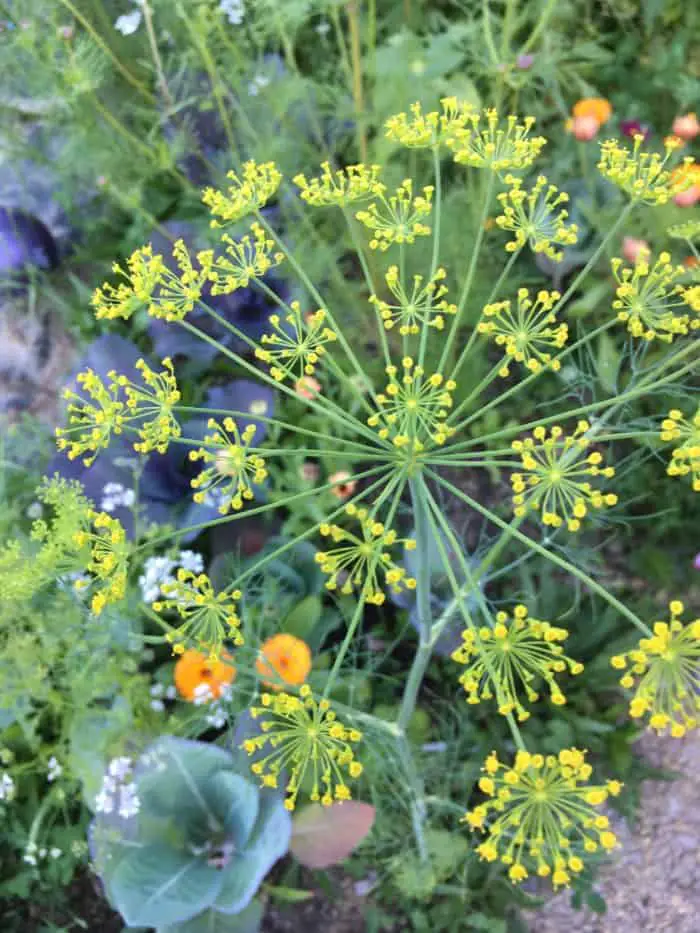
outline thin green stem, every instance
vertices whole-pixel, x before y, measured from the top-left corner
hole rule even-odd
[[[436,473],[429,471],[432,478],[451,493],[511,536],[575,577],[612,606],[622,615],[626,618],[647,637],[651,636],[652,632],[644,622],[633,612],[591,577],[571,563],[548,549],[503,520],[489,509],[485,507]]]

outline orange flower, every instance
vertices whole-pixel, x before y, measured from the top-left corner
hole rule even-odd
[[[582,117],[592,117],[601,125],[607,122],[610,118],[612,114],[612,107],[609,101],[603,98],[585,98],[577,101],[572,110],[572,114],[574,119]]]
[[[236,673],[235,668],[221,660],[213,660],[207,655],[195,650],[187,650],[180,657],[175,666],[174,678],[176,686],[179,692],[186,700],[199,704],[208,702],[213,699],[219,698],[224,687],[231,683],[235,679]],[[231,657],[224,653],[223,658]]]
[[[700,199],[700,165],[694,162],[690,162],[679,166],[672,171],[671,176],[673,182],[684,189],[676,194],[673,199],[676,205],[683,207],[693,207]]]
[[[344,500],[351,496],[355,490],[357,485],[356,481],[351,478],[351,474],[346,471],[339,471],[329,476],[329,483],[334,484],[330,493],[340,500]]]
[[[281,633],[273,636],[265,641],[261,648],[260,655],[256,662],[256,668],[259,674],[265,678],[275,677],[284,683],[276,683],[265,680],[263,682],[266,686],[279,691],[284,684],[293,685],[300,685],[304,683],[311,669],[311,653],[307,644],[302,640],[290,634]]]
[[[692,269],[696,268],[700,265],[700,261],[697,257],[690,255],[685,258],[682,263],[684,267],[688,269]]]

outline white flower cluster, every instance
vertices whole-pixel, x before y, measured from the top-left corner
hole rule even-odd
[[[37,866],[38,862],[47,858],[56,859],[62,855],[62,850],[56,846],[49,849],[43,847],[39,848],[34,842],[29,842],[25,850],[23,857],[24,862],[32,866]]]
[[[163,684],[155,683],[150,687],[150,694],[152,698],[150,704],[151,708],[157,712],[163,712],[165,708],[164,700],[172,700],[176,699],[177,693],[175,686],[171,685],[166,688]]]
[[[15,785],[13,780],[8,773],[3,773],[0,779],[0,802],[5,800],[9,801],[13,799],[15,792]]]
[[[98,813],[110,814],[116,811],[120,817],[127,819],[136,815],[141,807],[135,783],[131,780],[132,770],[132,758],[121,756],[111,760],[103,780],[101,789],[95,800],[95,808]]]
[[[225,707],[226,702],[230,699],[232,692],[230,684],[221,684],[218,699],[208,707],[205,720],[209,726],[215,729],[223,729],[229,721],[230,717]],[[209,689],[207,684],[200,684],[195,690],[195,697],[194,701],[195,705],[199,705],[199,702],[208,702],[209,699],[213,699],[210,691],[207,699],[204,699],[198,702],[197,693],[203,687]]]
[[[134,505],[135,499],[135,491],[126,487],[123,484],[115,482],[109,482],[103,487],[102,496],[100,507],[105,512],[112,513],[121,507],[130,508]]]
[[[118,17],[114,24],[115,29],[125,36],[129,36],[135,33],[138,29],[142,21],[142,14],[139,8],[143,6],[143,0],[132,0],[137,7]]]
[[[55,756],[51,756],[47,765],[47,779],[50,784],[60,777],[63,771],[62,767]]]
[[[231,25],[239,25],[243,22],[245,15],[245,5],[243,0],[220,0],[219,9],[227,18]]]
[[[165,595],[162,589],[163,585],[175,583],[175,569],[181,567],[194,573],[201,573],[205,567],[201,554],[190,550],[182,550],[176,559],[167,557],[149,557],[144,564],[144,572],[139,578],[139,584],[144,602],[152,603]]]

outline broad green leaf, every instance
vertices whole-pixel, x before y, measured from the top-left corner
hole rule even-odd
[[[311,868],[323,868],[342,862],[370,832],[375,819],[375,807],[359,801],[346,801],[325,807],[315,803],[309,805],[295,814],[290,852],[304,865]]]
[[[187,921],[171,926],[157,928],[157,933],[256,933],[260,928],[263,912],[262,904],[256,900],[250,903],[243,911],[234,915],[224,914],[212,909],[206,911]]]
[[[310,595],[303,599],[294,606],[282,624],[282,631],[293,635],[307,642],[321,617],[322,607],[321,599],[316,595]]]
[[[221,822],[227,832],[231,833],[237,850],[245,849],[258,816],[259,798],[259,790],[257,786],[242,776],[231,771],[219,771],[203,785],[202,792],[204,799]]]
[[[120,862],[110,880],[110,892],[115,905],[128,925],[156,926],[178,923],[189,919],[211,905],[216,898],[222,885],[221,873],[198,857],[157,844],[136,849]]]

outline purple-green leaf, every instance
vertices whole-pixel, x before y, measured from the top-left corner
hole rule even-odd
[[[325,868],[343,861],[369,833],[373,825],[375,817],[375,807],[359,801],[346,801],[341,803],[335,803],[328,807],[315,803],[309,805],[297,813],[294,818],[290,850],[300,863],[310,868]]]

